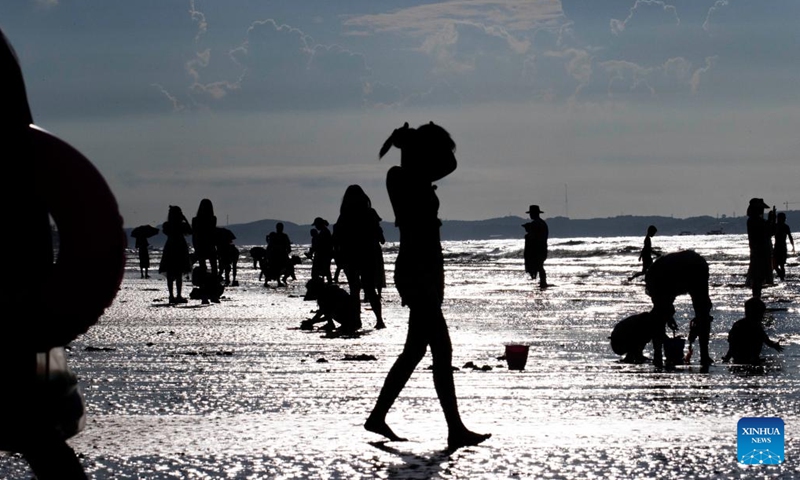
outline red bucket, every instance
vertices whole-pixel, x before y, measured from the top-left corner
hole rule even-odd
[[[529,345],[522,345],[516,344],[514,345],[506,345],[505,350],[506,358],[509,370],[523,370],[526,364],[529,350]]]

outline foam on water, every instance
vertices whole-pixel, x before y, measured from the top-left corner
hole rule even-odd
[[[140,279],[134,255],[118,298],[97,326],[71,345],[70,361],[84,389],[89,417],[86,430],[71,441],[93,478],[723,478],[757,476],[792,478],[800,475],[796,434],[800,380],[797,259],[790,259],[788,280],[765,290],[770,335],[786,347],[781,355],[767,349],[768,365],[759,371],[739,371],[718,363],[705,375],[694,365],[666,374],[646,365],[621,364],[606,339],[617,320],[651,307],[641,280],[629,283],[624,279],[641,268],[637,260],[642,238],[611,238],[552,239],[546,268],[552,288],[541,292],[523,271],[522,240],[445,242],[447,286],[444,309],[454,346],[454,366],[472,363],[489,371],[461,368],[455,375],[462,416],[471,429],[494,434],[485,444],[446,455],[446,428],[432,383],[429,357],[424,359],[387,419],[398,434],[414,440],[406,443],[384,443],[361,427],[405,338],[407,314],[391,285],[383,292],[387,330],[369,331],[355,339],[331,339],[295,328],[316,306],[302,300],[309,264],[299,265],[298,280],[285,289],[265,289],[243,256],[238,287],[227,289],[221,304],[168,306],[164,278]],[[744,236],[654,237],[653,245],[665,252],[693,248],[710,260],[713,309],[711,352],[717,361],[725,353],[727,330],[743,313],[748,252]],[[786,463],[779,466],[744,467],[736,463],[736,423],[742,416],[780,416],[786,421]],[[525,371],[509,371],[500,357],[507,342],[529,343],[530,351]],[[29,478],[27,467],[19,457],[0,454],[0,478]],[[692,312],[688,297],[676,301],[677,317],[685,337]],[[387,277],[390,285],[396,248],[386,249]],[[374,325],[374,315],[365,307],[361,316],[367,327]],[[374,355],[377,361],[350,361],[348,355]]]

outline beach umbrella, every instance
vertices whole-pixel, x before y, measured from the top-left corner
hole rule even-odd
[[[148,225],[142,225],[133,229],[130,234],[132,238],[149,238],[154,236],[159,233],[159,229]]]
[[[222,227],[217,227],[216,232],[218,241],[220,244],[224,244],[229,243],[236,239],[235,234],[230,230],[226,228]]]

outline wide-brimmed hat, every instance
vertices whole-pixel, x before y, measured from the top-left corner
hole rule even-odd
[[[313,226],[319,226],[317,225],[328,226],[329,224],[329,222],[320,217],[316,217],[312,223]]]
[[[530,205],[529,210],[524,213],[526,213],[530,214],[531,213],[544,213],[539,207],[538,205]]]
[[[750,207],[768,209],[772,208],[770,206],[766,204],[762,198],[752,198],[749,203]]]

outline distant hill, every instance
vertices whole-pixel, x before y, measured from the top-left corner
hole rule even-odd
[[[746,217],[721,217],[701,216],[682,219],[659,216],[634,216],[626,215],[606,218],[586,219],[571,219],[564,217],[545,218],[552,238],[630,236],[644,236],[649,225],[655,225],[658,229],[659,235],[702,234],[713,232],[728,234],[746,234]],[[502,217],[475,221],[445,220],[441,230],[442,240],[473,240],[497,238],[502,239],[521,238],[525,235],[522,226],[528,219],[515,216]],[[264,245],[266,235],[274,230],[276,225],[280,220],[266,219],[248,223],[226,226],[237,236],[236,245]],[[283,220],[286,232],[294,244],[306,244],[310,242],[311,225],[300,225]],[[398,241],[399,232],[392,222],[381,222],[387,241]],[[162,233],[151,238],[151,244],[158,247],[162,246],[166,238]],[[787,223],[794,226],[793,219],[800,219],[800,211],[787,211]]]

